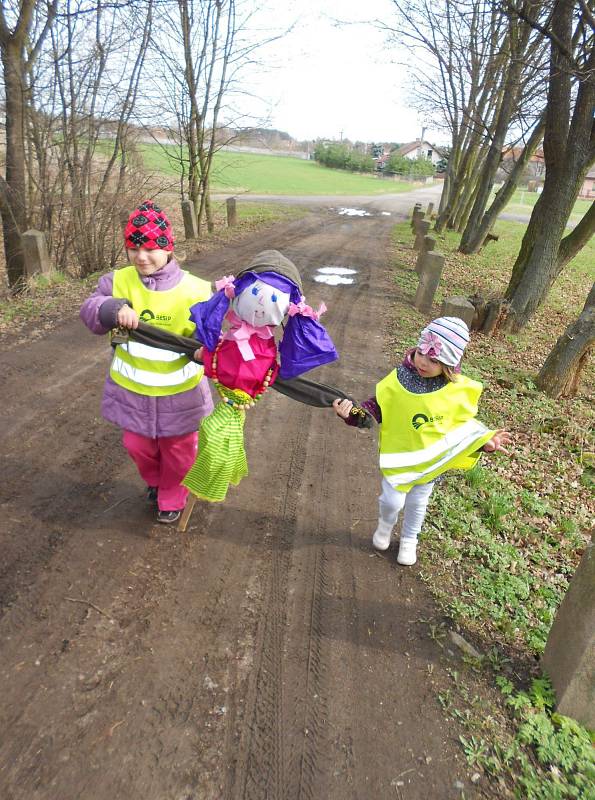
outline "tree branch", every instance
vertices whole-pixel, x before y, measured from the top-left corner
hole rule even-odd
[[[558,252],[557,266],[559,271],[585,246],[592,237],[595,232],[595,202],[591,206],[571,233],[566,236],[561,240]]]

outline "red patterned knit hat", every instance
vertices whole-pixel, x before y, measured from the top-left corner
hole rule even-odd
[[[171,225],[165,213],[151,201],[144,201],[130,216],[124,232],[125,244],[127,248],[132,249],[143,247],[149,249],[160,249],[171,252],[174,248],[174,239]]]

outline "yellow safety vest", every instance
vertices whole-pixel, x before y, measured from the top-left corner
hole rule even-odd
[[[150,396],[163,396],[177,394],[194,388],[205,374],[203,368],[183,354],[149,346],[132,340],[124,344],[118,344],[114,352],[109,375],[115,383],[135,393]],[[209,299],[211,295],[210,283],[186,272],[178,285],[169,290],[157,292],[148,289],[143,285],[135,266],[128,266],[114,272],[113,283],[113,296],[127,298],[142,321],[179,335],[192,336],[196,325],[189,320],[189,309],[194,303]]]
[[[379,437],[380,468],[384,476],[396,490],[406,492],[416,485],[428,483],[448,469],[470,469],[480,457],[478,451],[496,433],[475,419],[483,384],[463,376],[436,391],[420,394],[411,393],[401,385],[395,370],[376,385],[376,396],[382,415]]]

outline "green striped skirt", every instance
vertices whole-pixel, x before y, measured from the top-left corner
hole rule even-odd
[[[224,502],[230,484],[237,485],[248,472],[248,468],[244,446],[244,433],[245,411],[231,406],[222,400],[210,415],[202,420],[199,432],[198,454],[195,462],[181,483],[198,497],[211,502]],[[243,403],[250,399],[245,393],[238,390],[230,390],[225,387],[218,387],[221,393],[235,402]]]

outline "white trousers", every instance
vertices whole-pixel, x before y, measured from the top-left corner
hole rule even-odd
[[[404,509],[403,521],[401,529],[401,539],[416,541],[424,520],[429,499],[434,487],[434,482],[414,486],[408,493],[396,491],[384,477],[382,483],[382,491],[379,497],[379,519],[386,525],[394,526],[397,521],[400,511]]]

